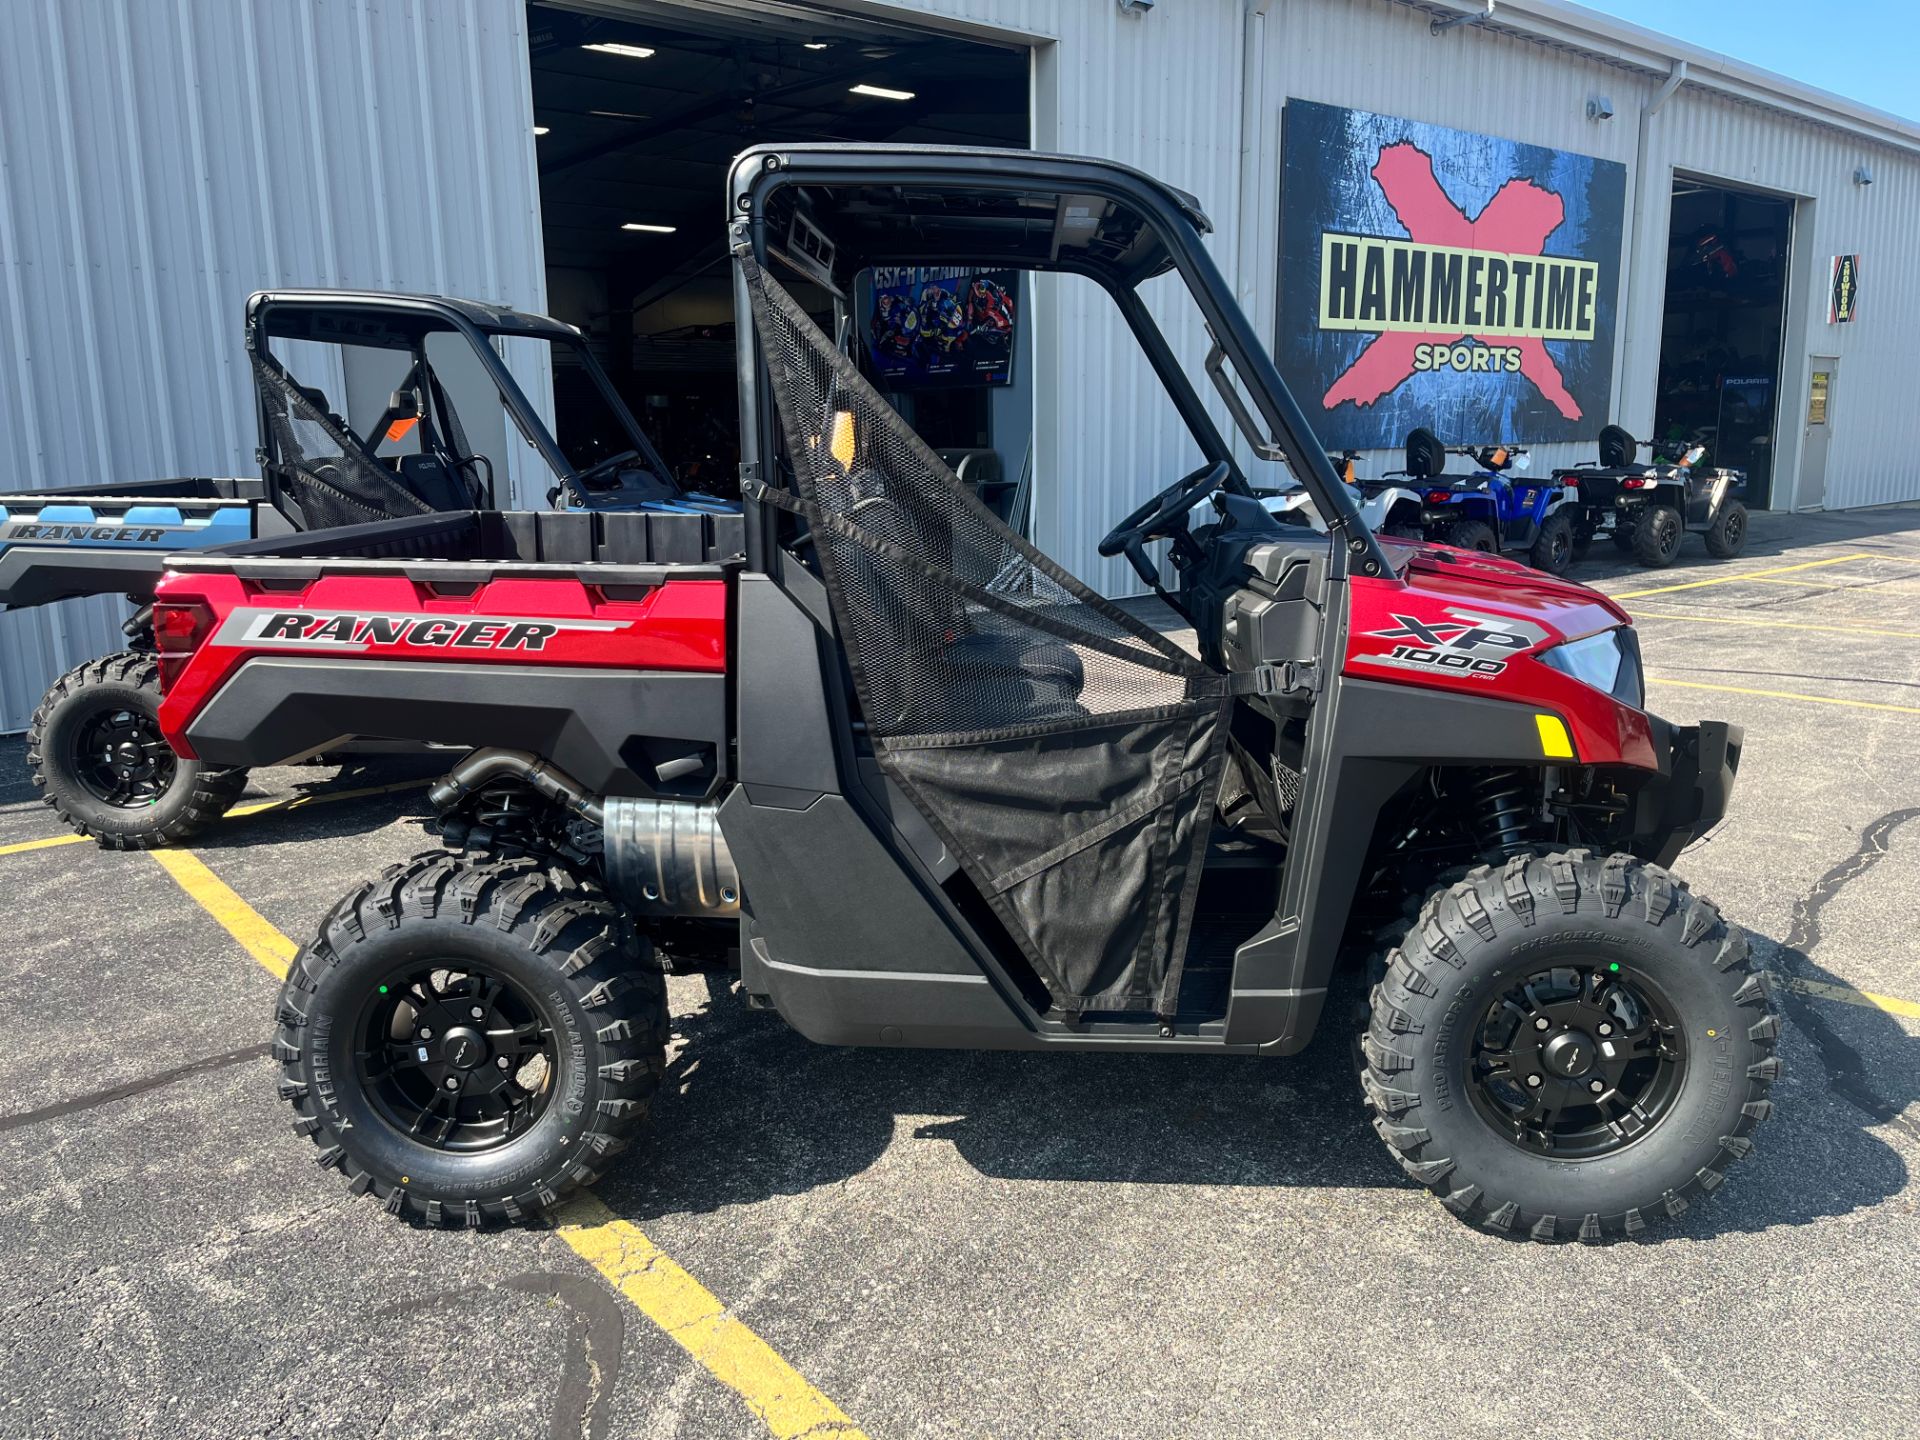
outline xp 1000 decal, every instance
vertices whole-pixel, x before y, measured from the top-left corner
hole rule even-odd
[[[1609,408],[1625,178],[1618,163],[1361,111],[1290,99],[1285,108],[1282,201],[1282,265],[1276,358],[1323,444],[1332,449],[1393,447],[1415,426],[1425,426],[1453,443],[1543,442],[1584,438],[1605,421]]]
[[[1483,615],[1451,607],[1444,621],[1393,613],[1390,626],[1363,632],[1363,636],[1395,642],[1386,652],[1354,655],[1355,663],[1421,671],[1443,671],[1467,677],[1491,678],[1505,672],[1510,656],[1529,650],[1547,638],[1547,631],[1528,621]]]

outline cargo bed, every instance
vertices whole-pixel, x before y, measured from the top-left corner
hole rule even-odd
[[[0,608],[26,608],[84,595],[121,593],[144,598],[158,582],[168,555],[281,535],[291,527],[267,499],[265,483],[257,478],[189,477],[126,482],[0,495]]]

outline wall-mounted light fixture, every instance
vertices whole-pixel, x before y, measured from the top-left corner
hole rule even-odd
[[[1853,174],[1853,180],[1856,185],[1863,187],[1872,185],[1875,179],[1872,169],[1868,166],[1863,164],[1856,168]]]
[[[1156,0],[1118,0],[1119,9],[1123,12],[1143,14],[1153,8]]]
[[[1586,103],[1586,115],[1590,121],[1604,121],[1612,119],[1615,113],[1613,102],[1608,95],[1598,94],[1589,98]]]

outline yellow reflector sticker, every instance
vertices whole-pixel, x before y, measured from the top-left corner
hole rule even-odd
[[[834,414],[830,443],[830,452],[835,460],[844,468],[851,468],[854,459],[855,447],[854,416],[850,411],[839,411]]]
[[[1544,756],[1557,759],[1575,759],[1575,753],[1568,730],[1565,725],[1558,717],[1543,713],[1536,713],[1536,724]]]

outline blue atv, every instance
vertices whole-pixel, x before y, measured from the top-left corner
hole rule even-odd
[[[1517,446],[1445,447],[1429,429],[1417,428],[1407,438],[1406,472],[1422,493],[1422,525],[1426,537],[1458,548],[1492,553],[1524,552],[1532,567],[1555,576],[1564,572],[1576,556],[1576,522],[1581,514],[1578,487],[1557,477],[1549,482],[1531,482],[1508,475],[1509,471],[1524,471],[1529,463],[1527,450]],[[1471,474],[1446,474],[1445,468],[1448,455],[1465,457],[1478,468]]]

